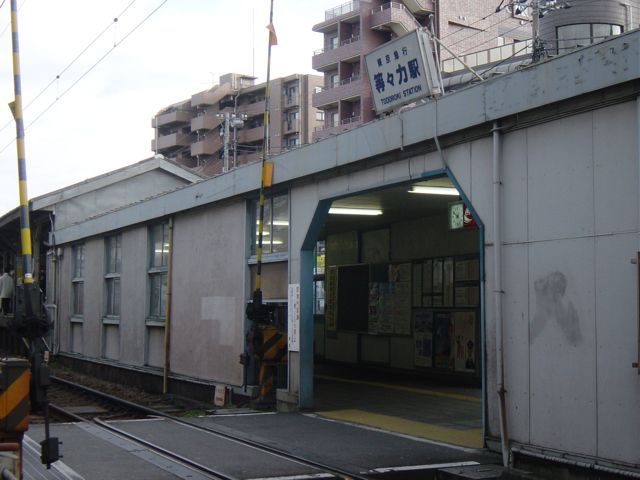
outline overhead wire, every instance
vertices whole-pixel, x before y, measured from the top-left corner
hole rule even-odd
[[[28,124],[25,126],[25,130],[32,126],[35,123],[44,115],[62,98],[70,91],[95,68],[111,53],[141,26],[162,7],[170,0],[164,0],[148,14],[125,35],[120,41],[114,43],[113,47],[108,50],[90,67],[82,74],[66,89]],[[15,138],[0,150],[0,154],[8,148],[14,143]]]
[[[137,0],[132,0],[112,21],[109,25],[105,28],[80,51],[71,62],[66,65],[45,87],[41,89],[39,93],[24,106],[25,111],[56,82],[58,81],[63,74],[81,58],[84,53],[85,53],[118,21]],[[14,123],[10,121],[0,128],[0,133]]]

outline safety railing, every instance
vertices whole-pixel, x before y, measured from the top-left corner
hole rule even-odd
[[[338,17],[356,10],[360,9],[360,4],[359,0],[353,0],[350,2],[345,3],[333,8],[329,9],[325,11],[325,21]]]

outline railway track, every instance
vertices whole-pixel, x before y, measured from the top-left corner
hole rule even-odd
[[[54,384],[64,387],[65,393],[56,392],[53,396],[54,400],[64,400],[66,405],[50,404],[51,413],[61,420],[82,422],[92,429],[98,429],[144,448],[192,472],[184,478],[208,478],[226,480],[240,480],[247,477],[233,476],[219,468],[198,461],[170,446],[157,444],[114,425],[114,421],[145,418],[163,419],[171,424],[166,428],[195,430],[206,437],[210,436],[212,441],[226,443],[226,449],[247,449],[246,455],[271,456],[271,461],[286,462],[307,468],[315,478],[331,478],[361,480],[372,479],[373,475],[352,472],[296,455],[264,443],[242,437],[214,427],[200,424],[186,417],[176,416],[185,412],[178,411],[169,404],[165,405],[160,409],[138,404],[70,381],[53,377]],[[224,450],[220,447],[211,450]]]

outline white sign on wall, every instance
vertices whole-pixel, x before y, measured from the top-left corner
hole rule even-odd
[[[300,317],[300,284],[289,284],[288,289],[288,351],[300,351],[299,339]]]
[[[433,55],[433,43],[427,32],[419,29],[385,44],[369,53],[365,57],[375,108],[378,113],[389,111],[395,108],[412,102],[424,97],[442,93],[440,77]]]

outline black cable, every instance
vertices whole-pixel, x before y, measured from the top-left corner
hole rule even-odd
[[[104,29],[88,44],[76,56],[72,61],[43,88],[38,94],[25,105],[23,110],[26,110],[55,83],[59,80],[62,75],[92,46],[115,24],[118,20],[137,0],[132,0],[122,12]],[[13,121],[8,121],[0,130],[1,132],[14,123]]]
[[[11,22],[8,22],[0,33],[0,37],[2,37],[6,32],[9,28],[11,24]],[[18,12],[23,7],[27,0],[23,0],[22,4],[18,7]],[[5,2],[5,0],[3,0],[3,2],[1,6],[0,4],[0,9]]]
[[[151,17],[154,14],[170,0],[163,0],[160,4],[145,17],[132,29],[118,42],[116,43],[88,69],[79,77],[51,103],[32,121],[24,128],[27,129],[35,123],[46,113],[63,97],[71,90],[112,52]],[[15,137],[13,140],[0,150],[1,153],[11,146],[15,140]]]

